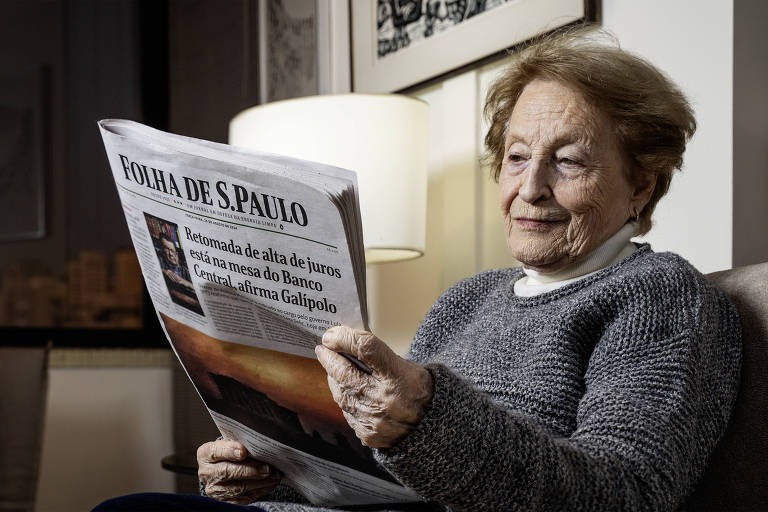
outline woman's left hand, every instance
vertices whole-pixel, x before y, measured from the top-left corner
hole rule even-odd
[[[353,329],[345,326],[338,326],[327,330],[315,351],[318,359],[328,374],[328,383],[334,399],[341,409],[347,421],[364,445],[374,448],[390,448],[414,429],[424,415],[433,395],[433,383],[431,374],[424,368],[397,355],[385,344],[370,332]],[[344,352],[357,358],[373,371],[370,375],[362,371],[337,352]]]

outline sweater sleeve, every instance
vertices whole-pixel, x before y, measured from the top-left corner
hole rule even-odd
[[[734,308],[720,292],[702,283],[703,279],[686,282],[685,290],[667,290],[663,281],[655,298],[667,302],[662,307],[640,304],[619,313],[594,347],[584,378],[584,392],[577,411],[575,430],[568,437],[556,437],[530,420],[500,405],[440,363],[424,365],[433,373],[435,389],[432,405],[417,428],[393,448],[375,451],[376,458],[402,482],[424,497],[459,510],[594,511],[672,510],[679,506],[703,471],[706,460],[724,430],[735,399],[740,355],[740,326]]]

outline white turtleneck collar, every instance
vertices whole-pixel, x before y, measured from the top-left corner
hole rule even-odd
[[[595,272],[619,262],[635,252],[638,248],[629,240],[637,233],[637,223],[629,222],[597,248],[579,263],[553,273],[541,273],[534,270],[524,268],[525,276],[514,283],[514,293],[519,296],[529,297],[554,290],[568,284],[582,279]]]

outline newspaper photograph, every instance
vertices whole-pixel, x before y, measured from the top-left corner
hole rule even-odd
[[[243,442],[252,457],[272,464],[285,474],[283,482],[294,487],[313,503],[327,506],[407,502],[419,499],[377,465],[370,450],[360,443],[332,398],[324,371],[313,350],[328,327],[343,324],[362,329],[367,327],[364,260],[356,178],[354,172],[273,154],[259,153],[162,132],[129,120],[102,120],[98,125],[148,292],[170,344],[224,437]]]

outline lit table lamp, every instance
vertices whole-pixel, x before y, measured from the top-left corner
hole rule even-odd
[[[286,155],[353,170],[357,173],[367,264],[411,259],[423,255],[425,245],[427,168],[427,143],[428,105],[423,101],[400,95],[341,94],[337,95],[313,96],[270,103],[244,110],[231,120],[229,130],[229,144],[236,146]]]

